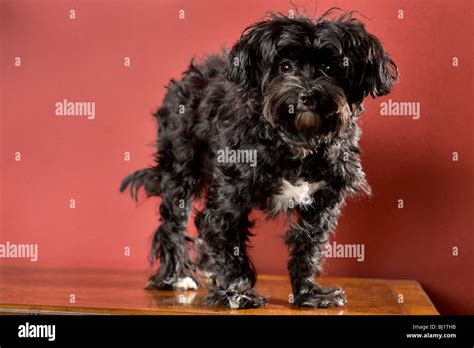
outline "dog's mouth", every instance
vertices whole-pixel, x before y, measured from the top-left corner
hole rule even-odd
[[[331,133],[335,134],[339,134],[345,130],[350,120],[352,114],[350,109],[344,98],[340,97],[330,103],[320,104],[313,107],[298,107],[293,120],[296,130],[306,135],[315,135],[313,134],[326,135]]]
[[[311,110],[301,110],[297,112],[294,122],[296,128],[300,131],[310,128],[314,131],[318,131],[321,126],[321,117],[319,113],[315,111]]]

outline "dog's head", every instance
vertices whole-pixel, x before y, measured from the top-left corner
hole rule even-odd
[[[288,137],[297,142],[307,142],[319,137],[336,136],[344,132],[352,118],[357,116],[362,109],[362,102],[369,94],[373,97],[389,94],[398,74],[396,66],[384,50],[379,40],[366,31],[364,24],[353,18],[351,13],[344,13],[338,19],[330,20],[325,15],[315,20],[311,20],[302,16],[291,18],[280,15],[273,15],[267,20],[259,22],[247,28],[230,52],[226,78],[238,85],[239,89],[247,95],[260,96],[253,99],[260,104],[263,115],[273,124],[282,128]]]

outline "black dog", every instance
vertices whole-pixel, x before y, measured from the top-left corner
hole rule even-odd
[[[256,272],[246,250],[252,224],[247,217],[253,208],[263,209],[271,218],[284,211],[293,221],[286,237],[290,255],[288,266],[295,304],[300,306],[319,307],[341,306],[347,301],[341,288],[323,288],[314,281],[321,272],[323,250],[336,223],[346,197],[358,193],[371,194],[360,161],[358,116],[363,112],[363,101],[369,94],[374,97],[388,94],[398,76],[396,65],[385,52],[379,40],[367,32],[363,24],[346,11],[336,19],[329,20],[327,13],[313,21],[301,15],[294,18],[276,14],[247,28],[228,54],[210,56],[200,65],[191,64],[181,81],[171,81],[163,105],[155,114],[159,127],[155,166],[135,172],[123,180],[121,192],[129,185],[134,198],[142,185],[148,196],[162,196],[160,209],[161,223],[154,235],[151,251],[151,261],[159,260],[159,268],[149,281],[149,289],[196,289],[199,285],[195,274],[198,270],[208,275],[212,281],[204,304],[237,308],[258,307],[267,301],[255,291]],[[193,198],[205,194],[205,208],[197,213],[195,221],[200,237],[194,240],[200,255],[195,261],[188,254],[190,237],[184,235]]]

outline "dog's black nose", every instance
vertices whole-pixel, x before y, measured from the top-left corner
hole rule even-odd
[[[312,106],[314,103],[313,96],[311,92],[303,92],[299,94],[299,104],[302,106]]]
[[[301,93],[299,97],[299,100],[302,105],[306,105],[308,98],[308,96],[306,94],[302,93]]]

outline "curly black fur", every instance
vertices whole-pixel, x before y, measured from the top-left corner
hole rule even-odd
[[[344,292],[337,288],[323,288],[314,281],[321,271],[323,249],[336,225],[346,197],[358,193],[370,193],[360,161],[358,116],[363,112],[362,101],[370,94],[373,98],[389,93],[398,75],[396,66],[385,52],[379,40],[367,32],[364,26],[349,13],[344,13],[338,18],[330,20],[326,15],[313,20],[300,16],[294,19],[276,14],[247,28],[228,54],[212,55],[199,65],[192,63],[180,81],[171,81],[163,105],[155,114],[159,127],[155,166],[133,173],[122,182],[121,192],[130,184],[132,196],[143,186],[147,195],[163,197],[160,208],[161,223],[154,235],[151,250],[151,261],[159,260],[159,270],[150,278],[149,287],[161,289],[183,289],[198,284],[195,275],[198,269],[209,274],[213,281],[204,303],[214,305],[241,308],[261,306],[267,301],[254,290],[256,271],[246,251],[252,225],[248,217],[251,210],[258,207],[272,217],[283,211],[296,217],[296,221],[285,235],[290,254],[288,266],[296,305],[315,307],[341,306],[346,300]],[[201,256],[193,263],[190,257],[185,232],[193,197],[205,194],[205,208],[197,213],[195,222],[199,232],[197,246]],[[257,150],[257,164],[218,161],[219,151],[225,148],[235,150]],[[288,186],[293,189],[311,188],[302,201],[286,195]]]

